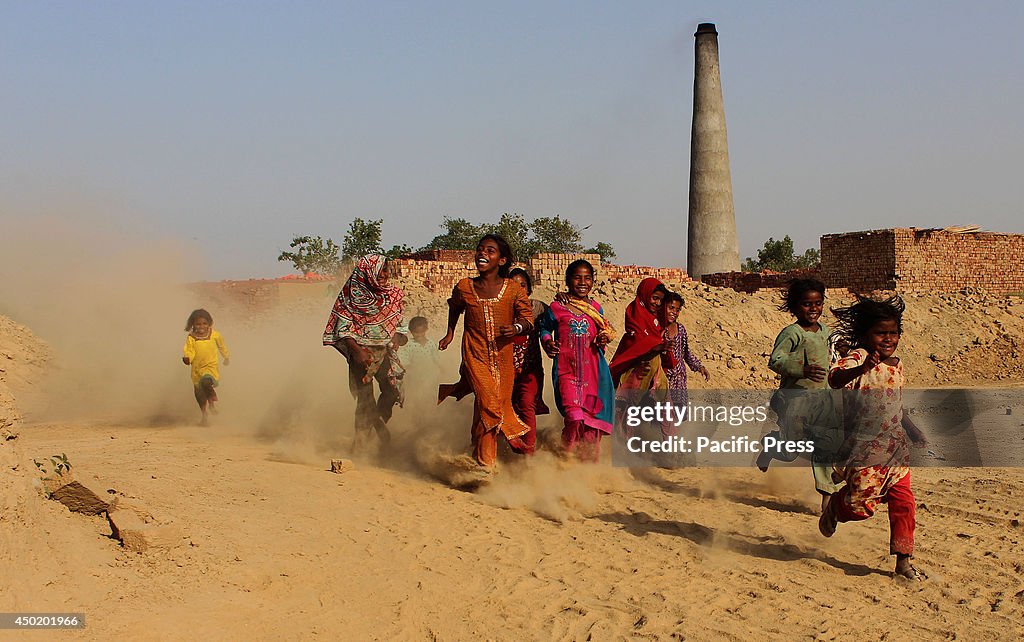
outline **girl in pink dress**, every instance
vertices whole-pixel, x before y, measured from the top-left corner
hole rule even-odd
[[[577,260],[570,264],[566,272],[567,295],[559,295],[541,319],[541,342],[546,353],[554,359],[552,375],[556,404],[564,419],[562,442],[566,452],[575,452],[582,461],[598,461],[601,436],[611,433],[614,416],[614,387],[604,351],[614,332],[604,317],[602,307],[589,296],[594,282],[594,268],[587,260]]]

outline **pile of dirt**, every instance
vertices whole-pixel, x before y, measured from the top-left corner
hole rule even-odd
[[[906,306],[903,335],[898,353],[903,359],[911,386],[952,386],[1009,381],[1024,367],[1024,358],[1019,347],[1024,336],[1024,301],[1019,297],[990,295],[976,288],[949,294],[903,293]],[[755,389],[777,387],[777,376],[766,367],[778,331],[795,320],[791,315],[778,309],[781,299],[777,290],[762,290],[749,294],[690,281],[665,284],[685,299],[680,321],[687,327],[691,347],[708,368],[713,378],[706,384],[699,376],[689,379],[695,388]],[[593,294],[613,324],[620,329],[626,306],[633,300],[638,281],[610,281],[598,279]],[[447,311],[444,298],[414,284],[402,284],[406,291],[407,317],[418,314],[429,317],[433,335],[442,333]],[[856,297],[846,290],[828,290],[822,322],[833,327],[836,320],[829,310],[854,303]],[[538,287],[532,297],[550,302],[555,292]],[[609,355],[614,352],[615,342],[609,348]]]
[[[42,379],[52,355],[49,346],[25,327],[4,316],[0,316],[0,430],[10,430],[20,418],[20,413],[15,403],[15,396],[28,390]]]
[[[31,463],[22,454],[18,446],[18,425],[21,419],[21,413],[16,403],[16,396],[42,380],[51,357],[50,348],[27,328],[4,316],[0,316],[0,543],[0,563],[10,568],[20,567],[26,559],[23,554],[32,539],[24,537],[26,529],[31,530],[37,522],[38,504],[33,483],[37,479]]]

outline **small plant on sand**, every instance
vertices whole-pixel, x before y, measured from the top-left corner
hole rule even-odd
[[[44,477],[44,479],[51,479],[50,475],[51,471],[57,477],[62,476],[71,469],[71,465],[65,453],[51,456],[47,461],[40,461],[33,458],[33,463]],[[47,468],[49,465],[49,471]]]

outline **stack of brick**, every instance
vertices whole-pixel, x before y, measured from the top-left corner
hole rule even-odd
[[[411,259],[419,261],[439,261],[457,263],[473,263],[475,252],[474,250],[423,250],[421,251],[402,255],[401,259]]]
[[[822,236],[821,240],[822,274],[828,287],[844,287],[857,292],[880,290],[951,292],[968,288],[984,290],[993,294],[1024,293],[1024,235],[983,232],[963,232],[939,229],[895,228],[891,229]]]
[[[392,262],[392,272],[394,276],[406,282],[422,286],[434,293],[450,293],[455,284],[463,278],[474,276],[478,273],[473,262],[473,252],[469,252],[469,257],[466,261],[425,260],[406,258],[398,259]]]
[[[730,288],[738,292],[753,293],[763,288],[779,289],[788,285],[791,280],[799,278],[821,278],[819,269],[797,269],[784,272],[777,272],[768,270],[760,272],[728,272],[703,275],[701,280],[704,284],[716,287]]]
[[[682,283],[690,280],[688,275],[684,269],[668,267],[663,268],[644,266],[607,264],[600,267],[601,277],[611,281],[632,281],[650,277],[654,277],[665,283]]]
[[[532,278],[535,287],[544,287],[557,290],[563,288],[565,280],[565,272],[570,263],[579,259],[587,260],[599,270],[604,270],[600,263],[601,256],[597,254],[570,254],[541,253],[533,255],[526,269]]]

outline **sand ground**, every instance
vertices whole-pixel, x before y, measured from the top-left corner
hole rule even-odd
[[[892,578],[885,511],[865,523],[842,525],[831,540],[816,531],[818,502],[807,469],[627,469],[569,464],[543,453],[526,464],[507,465],[491,484],[471,493],[438,480],[436,462],[468,445],[469,401],[434,411],[404,409],[394,420],[397,448],[385,459],[356,458],[356,469],[339,475],[328,471],[331,457],[350,456],[351,411],[341,359],[316,343],[331,296],[257,319],[240,310],[217,310],[214,317],[235,353],[222,390],[222,414],[211,429],[197,428],[186,369],[180,365],[180,325],[194,301],[130,284],[134,298],[120,292],[75,308],[82,323],[62,324],[44,309],[19,311],[25,327],[0,315],[0,565],[0,611],[70,611],[86,613],[88,627],[75,638],[180,639],[465,639],[734,639],[796,637],[811,639],[1021,639],[1024,635],[1024,551],[1022,543],[1023,468],[921,468],[912,473],[918,508],[916,564],[930,576],[923,584]],[[1019,386],[1024,304],[968,294],[908,297],[907,337],[901,347],[913,381],[944,385]],[[719,387],[772,387],[762,363],[775,333],[788,321],[769,292],[752,296],[685,285],[685,321]],[[135,554],[120,548],[105,519],[72,513],[39,493],[32,460],[66,452],[78,475],[182,529],[178,547]],[[631,285],[604,284],[602,297],[614,318],[621,315]],[[116,342],[97,330],[114,301],[124,308]],[[436,319],[444,300],[418,293],[409,300]],[[442,375],[456,372],[449,350]],[[546,417],[541,424],[551,430],[558,418]]]
[[[806,470],[692,469],[634,471],[563,464],[546,455],[526,467],[507,467],[493,486],[474,493],[452,489],[427,476],[359,463],[356,470],[340,475],[221,428],[27,425],[18,441],[30,452],[73,451],[76,465],[125,498],[140,500],[183,527],[186,537],[179,548],[140,555],[122,551],[103,518],[72,514],[55,502],[41,502],[33,534],[46,546],[27,548],[29,558],[9,557],[16,572],[4,601],[8,610],[83,611],[89,620],[84,638],[179,639],[197,636],[298,639],[319,635],[359,639],[746,639],[758,635],[837,639],[1019,639],[1024,633],[1024,554],[1021,549],[1022,471],[1003,469],[922,469],[913,473],[919,507],[917,560],[930,579],[917,585],[891,577],[885,517],[843,526],[831,541],[816,533],[815,497]]]

